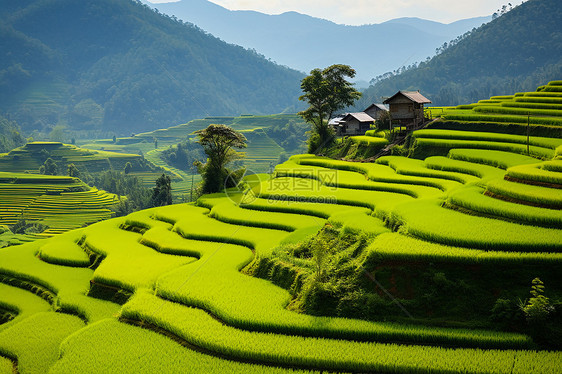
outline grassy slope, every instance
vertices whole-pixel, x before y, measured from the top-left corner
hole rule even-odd
[[[562,367],[560,351],[537,351],[530,336],[481,328],[457,328],[407,321],[383,322],[305,315],[286,308],[292,301],[291,285],[250,277],[239,271],[271,261],[276,265],[268,276],[279,281],[291,273],[302,282],[314,275],[315,259],[279,257],[278,245],[317,233],[320,228],[334,226],[357,236],[366,234],[370,243],[355,263],[354,272],[380,270],[375,277],[399,297],[401,278],[388,285],[381,263],[395,264],[439,264],[450,268],[488,266],[511,269],[513,273],[533,267],[535,276],[549,278],[548,289],[555,298],[561,296],[559,273],[549,271],[558,268],[562,257],[558,184],[562,170],[557,160],[547,161],[503,150],[487,149],[488,144],[499,141],[517,145],[520,139],[482,134],[477,135],[484,149],[453,149],[447,154],[418,160],[394,156],[381,158],[375,163],[361,163],[301,155],[277,167],[271,178],[249,179],[246,187],[200,198],[197,205],[183,204],[151,209],[106,221],[44,241],[0,250],[0,286],[7,291],[0,294],[0,305],[17,316],[0,331],[0,356],[21,361],[21,372],[38,372],[50,367],[56,372],[88,371],[92,365],[103,371],[265,371],[261,365],[273,365],[279,373],[290,369],[377,372],[408,372],[413,371],[491,373],[559,373]],[[93,284],[110,295],[120,289],[135,293],[123,306],[84,295]],[[514,277],[507,281],[498,274],[486,288],[504,287],[507,291],[525,281]],[[34,341],[39,350],[18,337],[40,326],[53,328]],[[473,135],[434,130],[432,139],[451,138],[460,142]],[[504,176],[511,173],[519,178],[505,182]],[[421,311],[412,310],[418,320],[424,321]],[[148,355],[144,358],[136,358],[140,349]],[[540,144],[559,144],[552,139]],[[49,305],[30,292],[49,300]],[[61,356],[52,355],[61,347]],[[11,366],[2,358],[1,366]],[[541,206],[525,205],[539,201]]]
[[[0,172],[0,191],[1,201],[0,225],[13,225],[21,219],[28,221],[37,221],[49,227],[40,236],[45,237],[81,227],[87,224],[107,219],[112,217],[111,206],[117,202],[117,196],[95,188],[91,188],[76,178],[57,176],[49,176],[7,172]]]
[[[172,190],[174,202],[180,202],[184,196],[189,197],[191,189],[192,176],[190,172],[178,169],[166,163],[160,158],[159,153],[171,146],[195,135],[192,132],[206,128],[209,124],[224,124],[244,133],[248,139],[248,147],[243,150],[247,155],[242,161],[243,165],[247,167],[249,173],[262,173],[269,172],[278,162],[280,154],[286,150],[281,147],[262,130],[274,126],[282,126],[291,121],[302,122],[301,118],[294,114],[276,114],[278,115],[260,116],[246,115],[238,117],[211,117],[193,120],[187,123],[143,133],[137,134],[133,137],[118,138],[115,143],[111,140],[97,140],[86,143],[82,146],[93,149],[136,154],[143,154],[147,160],[164,169],[174,176]],[[131,173],[142,178],[146,186],[152,187],[158,175],[136,172]],[[200,182],[200,177],[197,173],[193,179],[194,183]],[[156,138],[158,148],[155,149],[154,144]]]

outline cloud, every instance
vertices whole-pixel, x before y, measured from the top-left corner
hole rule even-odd
[[[212,0],[210,1],[232,10],[254,10],[270,14],[277,14],[289,11],[295,11],[317,17],[328,19],[337,23],[357,25],[361,24],[378,23],[391,19],[401,17],[418,17],[446,23],[466,18],[490,15],[504,4],[507,0],[483,0],[461,1],[438,0],[333,0]]]

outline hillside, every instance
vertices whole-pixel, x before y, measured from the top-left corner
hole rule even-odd
[[[7,152],[14,148],[18,147],[24,144],[25,140],[20,133],[19,126],[13,121],[11,121],[1,116],[0,117],[0,153]]]
[[[449,129],[425,129],[413,132],[409,158],[392,154],[370,162],[354,162],[300,154],[277,166],[273,174],[248,176],[241,187],[202,197],[194,204],[178,204],[141,211],[62,234],[54,238],[0,250],[0,372],[41,373],[127,372],[284,373],[350,372],[355,373],[437,373],[560,374],[562,367],[562,277],[560,271],[562,256],[562,138],[505,134],[490,113],[488,131],[470,131],[473,124],[461,122]],[[537,90],[556,98],[557,81]]]
[[[462,40],[427,62],[422,62],[418,67],[379,82],[365,91],[362,100],[357,103],[357,108],[362,108],[371,103],[381,101],[381,97],[391,96],[398,90],[419,90],[436,105],[456,105],[460,103],[475,102],[482,98],[522,91],[531,91],[544,82],[557,79],[562,75],[562,11],[557,0],[529,0],[511,11],[478,29]]]
[[[110,218],[115,214],[109,209],[119,202],[119,198],[115,195],[95,188],[91,188],[79,179],[65,176],[50,176],[8,172],[0,172],[0,196],[1,202],[0,225],[16,225],[19,221],[24,220],[28,223],[32,222],[42,224],[44,229],[34,234],[34,238],[45,238]],[[5,240],[6,234],[0,236],[0,242],[7,241],[13,244],[18,237]]]
[[[182,143],[186,145],[196,141],[193,132],[205,128],[211,124],[225,124],[242,133],[248,138],[248,147],[244,150],[246,157],[238,162],[247,168],[248,173],[266,173],[279,162],[281,157],[286,158],[303,150],[306,137],[305,132],[309,130],[309,125],[303,122],[302,118],[295,114],[278,114],[264,116],[246,115],[233,117],[221,116],[216,116],[193,120],[186,123],[156,130],[137,134],[133,137],[126,137],[116,138],[115,142],[111,139],[101,139],[88,141],[80,146],[90,149],[135,154],[143,154],[146,159],[155,165],[162,168],[174,176],[172,187],[174,201],[178,202],[191,193],[192,183],[197,183],[201,180],[198,174],[193,175],[192,161],[177,156],[177,144]],[[154,183],[154,177],[145,178],[143,174],[133,169],[132,175],[137,175],[147,181],[146,185],[152,187]],[[170,162],[166,159],[165,154],[175,153],[173,159],[179,158],[178,162]],[[199,153],[202,162],[205,158]],[[174,147],[175,151],[169,148]]]
[[[68,165],[73,163],[82,173],[95,173],[112,169],[122,171],[127,163],[131,163],[133,172],[151,171],[151,167],[140,155],[134,154],[127,154],[97,150],[91,150],[57,142],[31,142],[21,147],[16,148],[5,154],[0,154],[0,170],[6,172],[33,173],[37,174],[41,165],[49,158],[53,159],[58,165],[60,174],[64,174]],[[152,170],[158,172],[161,170]]]
[[[301,73],[279,66],[244,48],[225,43],[194,26],[163,16],[134,0],[91,0],[79,1],[29,0],[17,2],[1,0],[0,11],[3,21],[0,27],[1,46],[0,77],[0,112],[8,113],[11,119],[17,121],[25,133],[35,131],[48,134],[55,125],[67,126],[65,135],[69,137],[77,130],[90,137],[106,134],[128,135],[132,132],[146,131],[173,125],[209,115],[238,115],[242,113],[278,113],[288,109],[296,111]]]
[[[164,13],[195,24],[225,41],[253,49],[278,63],[304,72],[338,63],[345,63],[357,70],[357,80],[367,81],[376,76],[433,55],[436,48],[462,34],[491,20],[491,16],[468,19],[446,24],[415,18],[399,18],[382,23],[359,26],[348,26],[294,12],[289,12],[278,15],[269,15],[252,11],[231,11],[206,0],[182,0],[175,2],[152,4],[147,0],[146,3]]]

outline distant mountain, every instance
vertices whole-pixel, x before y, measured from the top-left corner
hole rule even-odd
[[[335,63],[344,63],[350,65],[357,70],[357,79],[367,81],[380,74],[414,62],[424,60],[435,53],[436,48],[462,34],[491,20],[491,16],[473,18],[446,24],[414,18],[401,18],[378,24],[359,26],[348,26],[294,12],[289,12],[278,15],[269,15],[253,11],[231,11],[206,0],[184,0],[168,3],[151,4],[148,0],[142,0],[162,12],[195,24],[210,33],[228,42],[251,48],[278,63],[307,73],[314,68],[328,66]]]
[[[24,132],[48,132],[55,125],[67,126],[67,130],[82,130],[90,135],[115,133],[119,135],[165,127],[210,115],[266,114],[297,110],[302,73],[277,65],[252,51],[223,42],[193,25],[183,23],[158,13],[135,0],[0,0],[0,112],[19,123]]]
[[[390,96],[398,90],[413,90],[420,89],[425,96],[432,100],[434,105],[455,105],[477,101],[491,96],[523,91],[533,91],[540,85],[552,80],[562,79],[562,11],[559,0],[529,0],[491,22],[476,30],[468,36],[418,67],[379,82],[365,91],[362,99],[357,104],[357,108],[363,108],[370,103],[380,101],[381,97]]]

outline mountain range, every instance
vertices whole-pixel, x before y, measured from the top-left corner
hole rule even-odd
[[[382,98],[391,96],[398,90],[419,90],[436,105],[456,105],[473,102],[493,96],[525,91],[534,91],[536,87],[562,78],[562,11],[559,0],[529,0],[496,19],[472,32],[431,59],[399,74],[380,81],[364,91],[362,99],[358,102],[356,108],[361,110],[373,102],[380,102]]]
[[[250,50],[224,42],[193,25],[163,15],[136,0],[0,0],[0,114],[18,122],[25,134],[48,134],[53,128],[81,131],[81,136],[121,135],[167,127],[205,116],[279,113],[285,111],[296,112],[302,73],[274,63]]]
[[[383,23],[358,26],[350,26],[294,12],[288,12],[277,15],[270,15],[252,11],[232,11],[206,0],[181,0],[176,2],[152,4],[147,0],[142,2],[156,8],[161,12],[192,23],[227,42],[253,49],[278,63],[304,72],[338,63],[348,64],[357,71],[356,80],[368,81],[378,75],[427,58],[435,54],[436,48],[462,34],[491,20],[492,16],[471,18],[447,24],[416,18],[398,18]]]

